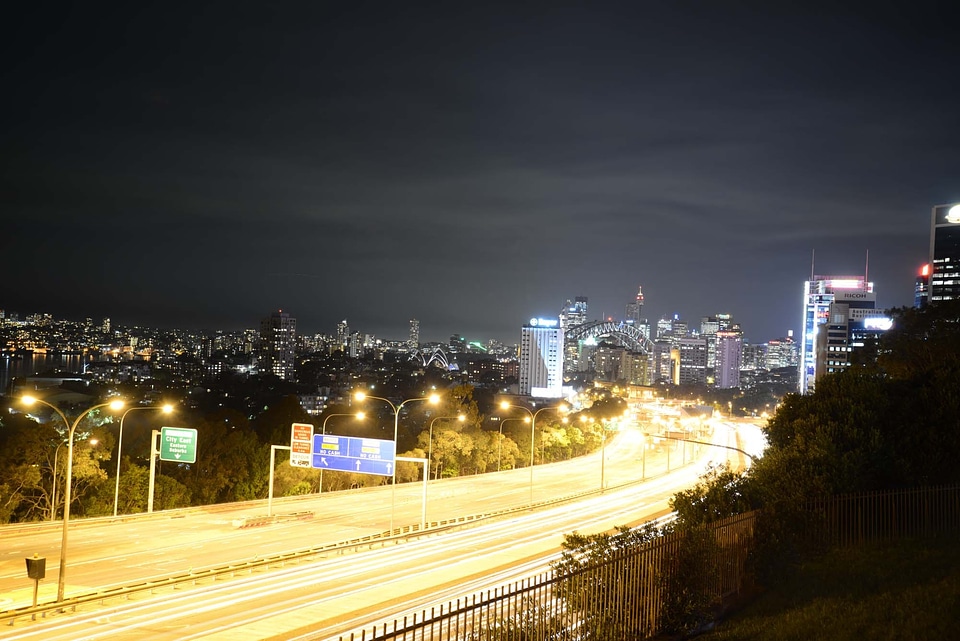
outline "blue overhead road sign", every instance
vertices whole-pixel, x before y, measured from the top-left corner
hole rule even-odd
[[[312,468],[327,469],[392,477],[395,464],[395,446],[393,441],[342,436],[327,434],[315,434],[313,439],[312,458]]]

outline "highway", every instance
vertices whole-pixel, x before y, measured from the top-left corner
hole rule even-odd
[[[138,594],[128,601],[113,600],[36,620],[22,619],[0,631],[0,638],[33,639],[217,639],[315,638],[327,638],[415,609],[427,607],[545,570],[544,557],[556,552],[564,532],[603,532],[617,525],[636,524],[665,512],[672,493],[694,482],[707,463],[735,458],[737,453],[701,446],[695,465],[679,465],[694,458],[694,446],[675,443],[671,452],[671,474],[666,474],[666,451],[644,453],[639,433],[626,431],[607,444],[602,470],[608,490],[574,502],[484,521],[477,525],[322,558],[181,589],[165,588],[154,595]],[[275,513],[313,513],[315,517],[242,530],[235,525],[245,516],[265,514],[265,502],[228,509],[191,510],[116,521],[109,519],[72,524],[68,562],[67,597],[154,577],[302,549],[388,530],[392,489],[383,487],[272,502]],[[527,505],[530,499],[529,468],[485,475],[429,482],[427,521]],[[56,523],[33,530],[2,529],[0,585],[7,609],[30,604],[33,583],[26,578],[23,558],[37,552],[48,558],[47,579],[42,583],[40,603],[54,599],[60,529]],[[599,488],[601,473],[600,452],[576,460],[534,468],[534,500],[538,502]],[[397,525],[420,523],[422,483],[397,486]],[[725,427],[713,435],[717,443],[728,441]],[[647,482],[623,485],[640,479],[646,467]]]

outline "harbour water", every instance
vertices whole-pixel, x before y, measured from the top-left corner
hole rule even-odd
[[[55,370],[66,373],[82,373],[85,366],[91,360],[89,356],[77,354],[59,354],[39,353],[13,357],[5,355],[0,356],[0,390],[6,395],[9,391],[9,386],[13,378],[29,376]]]

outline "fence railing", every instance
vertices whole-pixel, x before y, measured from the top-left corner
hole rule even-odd
[[[960,530],[960,486],[942,486],[878,492],[869,492],[843,495],[812,503],[809,508],[821,537],[821,542],[831,547],[847,547],[873,541],[896,540],[911,537],[920,537]]]
[[[635,548],[617,550],[608,558],[563,574],[549,572],[501,588],[474,595],[397,621],[340,637],[340,641],[507,641],[645,638],[661,632],[662,617],[675,579],[689,579],[690,571],[681,565],[694,559],[704,583],[696,587],[715,603],[741,590],[748,556],[755,546],[754,534],[759,510],[718,521],[710,526],[708,536],[699,538],[690,532],[673,532]],[[812,536],[831,547],[858,545],[869,541],[890,540],[960,531],[960,486],[841,495],[805,507]]]
[[[704,575],[708,580],[707,592],[716,602],[740,589],[747,556],[752,543],[756,512],[726,518],[710,526],[706,543],[692,541],[686,532],[678,532],[659,537],[637,548],[617,550],[601,561],[584,565],[571,572],[560,574],[549,572],[494,590],[474,595],[415,615],[340,638],[356,641],[439,640],[487,641],[572,640],[576,639],[639,638],[657,633],[665,594],[670,591],[671,578],[686,571],[681,562],[681,552],[688,553],[691,545],[699,545],[698,556]]]

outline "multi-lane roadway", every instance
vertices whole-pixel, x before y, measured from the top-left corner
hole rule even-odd
[[[607,491],[555,506],[482,521],[473,526],[319,557],[218,581],[210,579],[149,594],[139,593],[124,601],[115,599],[32,620],[24,616],[0,630],[0,638],[23,639],[207,639],[326,638],[415,609],[433,605],[545,569],[543,558],[557,551],[564,532],[602,532],[616,525],[640,523],[665,512],[670,495],[695,481],[707,463],[736,459],[736,451],[675,443],[670,453],[671,472],[666,474],[666,451],[645,450],[639,433],[626,431],[607,445],[602,465],[600,453],[567,462],[534,468],[533,498],[538,503],[600,488],[601,474]],[[237,527],[248,517],[265,514],[265,502],[232,507],[160,513],[151,517],[78,521],[71,529],[66,592],[68,597],[115,586],[309,548],[383,532],[392,520],[390,487],[273,501],[274,514],[314,515],[253,528]],[[531,498],[529,468],[428,483],[427,521],[434,521],[528,505]],[[36,552],[48,558],[47,579],[41,584],[40,603],[55,597],[59,531],[55,524],[34,529],[10,527],[0,531],[0,611],[29,605],[33,594],[22,560]],[[397,486],[395,520],[398,525],[419,523],[423,508],[420,483]],[[720,427],[713,436],[717,443],[729,443],[728,427]]]

